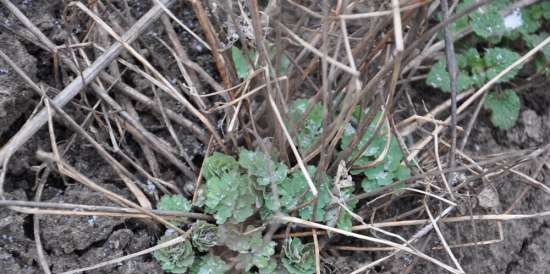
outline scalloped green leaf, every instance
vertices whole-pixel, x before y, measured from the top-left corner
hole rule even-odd
[[[194,263],[190,271],[190,274],[224,274],[231,269],[228,264],[224,260],[217,256],[210,254],[206,254],[208,255],[203,256],[198,260]]]
[[[319,192],[317,198],[317,204],[310,204],[304,207],[299,210],[299,214],[301,218],[306,220],[313,221],[313,217],[314,209],[315,207],[315,221],[323,221],[326,213],[325,207],[330,204],[331,200],[328,187],[330,179],[325,173],[320,176],[318,187]],[[312,200],[314,196],[308,190],[303,200],[306,202]],[[296,171],[299,172],[298,178],[301,182],[305,182],[305,179],[303,175],[300,171]],[[309,173],[314,175],[315,171]]]
[[[249,175],[254,176],[259,186],[266,186],[272,183],[277,183],[285,179],[287,175],[288,169],[284,164],[274,162],[266,153],[259,151],[252,151],[241,149],[239,153],[239,163],[242,167],[246,169]]]
[[[304,121],[302,127],[298,129],[298,139],[297,144],[300,149],[306,151],[321,137],[322,131],[323,112],[322,107],[318,102],[313,108]],[[294,124],[296,124],[301,120],[307,109],[308,103],[308,99],[298,99],[291,103],[288,111],[289,117]]]
[[[515,91],[509,89],[500,93],[496,92],[492,92],[488,94],[483,105],[487,108],[491,110],[491,121],[493,125],[501,129],[508,129],[513,127],[518,119],[520,107],[520,100],[518,96]]]
[[[188,212],[190,211],[192,206],[190,201],[189,201],[184,197],[183,196],[178,194],[179,195],[166,195],[162,196],[162,197],[157,205],[157,208],[161,210],[174,211],[181,211]]]
[[[495,47],[487,49],[484,55],[484,59],[487,69],[486,73],[488,79],[491,79],[513,63],[520,58],[519,54],[506,48]],[[504,82],[509,80],[513,78],[520,70],[521,66],[517,66],[498,80],[498,82]]]
[[[437,63],[433,65],[426,79],[426,83],[431,86],[439,89],[445,92],[450,92],[450,76],[446,69],[446,62],[445,58],[440,58]],[[463,91],[471,86],[472,82],[468,74],[462,71],[459,71],[457,82],[457,92]]]
[[[548,34],[544,32],[539,33],[541,34],[534,34],[526,35],[522,37],[529,47],[532,48],[536,47],[538,44],[544,41],[544,39],[548,37]],[[541,51],[545,58],[550,59],[550,45],[547,45],[541,49]]]
[[[506,31],[503,19],[498,10],[490,6],[482,7],[479,11],[474,12],[469,15],[471,22],[472,29],[474,33],[484,38],[487,38],[493,36],[499,36]]]

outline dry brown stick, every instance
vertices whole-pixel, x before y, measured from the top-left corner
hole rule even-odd
[[[119,77],[114,77],[103,71],[100,73],[100,77],[111,85],[116,85],[117,88],[128,96],[160,114],[161,110],[152,100],[135,89],[120,81]],[[178,124],[192,131],[198,139],[200,139],[204,144],[208,142],[209,138],[204,130],[194,122],[184,117],[169,109],[163,110],[167,113],[168,117]],[[57,49],[66,48],[65,46],[56,47],[50,40],[41,33],[35,33],[35,35],[45,39],[40,42],[30,36],[30,34],[26,34],[22,32],[13,32],[18,36],[50,52],[55,52]],[[188,66],[203,76],[207,76],[211,78],[204,79],[215,89],[218,90],[222,89],[211,77],[206,74],[202,68],[190,60],[189,63],[184,64]],[[63,62],[76,72],[73,62],[66,62],[67,59],[62,58]],[[87,44],[93,45],[89,43],[84,43]]]
[[[151,172],[153,176],[158,177],[160,173],[160,167],[153,150],[145,143],[141,142],[138,142],[140,148],[141,148],[144,157],[147,162]],[[117,96],[122,105],[131,116],[137,121],[139,121],[139,116],[132,103],[127,97],[123,96]],[[115,94],[118,95],[120,94]]]
[[[51,209],[58,209],[79,212],[99,212],[123,214],[133,214],[141,218],[150,218],[150,216],[140,213],[142,211],[131,208],[108,206],[86,205],[81,204],[46,202],[42,202],[19,200],[0,200],[0,207],[12,207],[14,206],[22,208]],[[210,216],[205,214],[189,212],[160,210],[151,210],[152,213],[161,216],[174,218],[175,217],[183,217],[193,219],[198,219],[210,221],[215,220]]]
[[[458,67],[454,47],[453,36],[447,24],[444,28],[444,32],[445,48],[447,64],[447,71],[449,71],[451,95],[451,134],[451,146],[449,156],[449,167],[454,168],[456,163],[455,160],[456,149],[457,131],[456,129],[457,125],[457,87]],[[440,0],[440,5],[444,16],[444,20],[448,20],[450,15],[448,4],[447,0]],[[454,184],[455,178],[448,178],[452,179],[451,184]],[[454,198],[453,193],[448,193]],[[451,172],[450,177],[455,176]]]
[[[142,206],[149,208],[151,208],[151,204],[144,194],[137,186],[135,182],[125,177],[128,176],[132,177],[132,175],[129,171],[123,172],[126,174],[121,174],[120,172],[125,170],[119,168],[123,165],[113,165],[114,168],[121,177],[126,184],[126,185]],[[45,97],[45,92],[30,79],[23,70],[22,70],[7,56],[0,50],[0,58],[4,59],[16,72],[19,76],[39,94],[43,94],[45,100],[48,104],[50,99]],[[71,122],[73,127],[82,129],[80,133],[87,134],[82,128],[67,115],[59,108],[54,104],[50,104],[50,106],[57,110],[59,114],[60,113],[64,114]],[[111,157],[110,161],[106,161],[112,164],[113,162],[118,163]],[[95,142],[92,137],[88,135],[90,141],[94,143]],[[96,148],[102,149],[101,145],[97,145]],[[55,147],[53,143],[51,147]],[[100,153],[103,157],[105,155]],[[109,156],[108,153],[104,152]],[[48,115],[48,119],[50,118]]]
[[[154,150],[158,152],[184,173],[188,178],[195,178],[194,172],[173,155],[176,151],[171,149],[171,147],[166,144],[161,140],[151,133],[135,118],[128,112],[123,109],[113,98],[108,95],[106,91],[100,88],[95,88],[94,90],[96,94],[113,108],[119,116],[123,118],[126,123],[126,126],[129,132],[140,142],[149,144]],[[97,87],[94,83],[91,85]]]
[[[87,85],[120,54],[124,47],[122,43],[116,42],[88,68],[82,72],[82,76],[75,79],[58,95],[53,100],[54,104],[61,107],[68,103],[71,99],[79,93],[81,89]],[[15,152],[31,138],[47,121],[47,112],[43,108],[39,113],[25,123],[13,137],[4,145],[0,151],[0,162],[2,162]],[[130,43],[153,22],[162,14],[162,8],[158,6],[154,6],[121,37],[123,42]],[[0,0],[0,2],[22,22],[25,26],[36,30],[35,34],[40,32],[19,10],[19,9],[8,0]],[[171,4],[174,0],[164,0],[163,2],[167,5]],[[40,39],[43,43],[45,39]]]
[[[483,105],[486,97],[488,93],[484,93],[480,100],[479,101],[468,123],[463,135],[460,145],[458,149],[463,151],[466,145],[471,132]]]
[[[124,118],[125,120],[132,127],[128,127],[130,133],[135,137],[143,142],[151,144],[152,148],[159,152],[181,170],[184,174],[190,178],[194,178],[195,176],[193,172],[171,153],[170,149],[156,138],[153,134],[148,131],[138,122],[134,119],[113,99],[101,88],[95,89],[97,95],[114,108],[120,116]],[[143,205],[150,208],[150,203],[143,193],[136,187],[132,180],[124,180],[126,178],[122,178],[129,188],[140,202]],[[39,93],[40,89],[23,71],[15,69],[25,81]],[[120,171],[122,166],[119,164],[114,166],[116,170]],[[131,178],[133,177],[129,171],[126,171],[125,174]],[[98,143],[95,149],[103,149]],[[55,105],[53,107],[58,110],[62,110]],[[95,142],[90,136],[90,142]],[[104,155],[109,155],[105,150],[105,154],[99,154]],[[80,133],[86,133],[83,129]],[[3,58],[8,56],[0,55]],[[77,129],[79,125],[75,123]],[[65,116],[69,118],[71,118],[67,115]],[[114,163],[111,160],[110,163]]]
[[[317,176],[325,172],[328,167],[331,152],[326,150],[330,140],[328,139],[329,129],[330,109],[332,98],[331,99],[329,88],[330,88],[328,72],[329,68],[327,59],[329,54],[328,51],[329,39],[328,35],[329,27],[329,22],[328,18],[330,10],[330,4],[328,0],[323,0],[322,3],[323,16],[321,25],[322,39],[321,52],[322,50],[321,63],[321,91],[323,120],[322,121],[321,146],[321,153],[320,159],[316,173]],[[349,65],[354,69],[353,64]]]
[[[162,90],[179,102],[206,126],[214,136],[219,145],[227,152],[224,142],[211,121],[183,96],[179,92],[166,78],[163,74],[158,71],[154,66],[128,43],[121,37],[108,25],[98,16],[80,2],[70,2],[68,7],[75,6],[84,12],[90,17],[119,43],[151,73],[159,81],[151,81],[153,79],[147,78],[152,82],[153,82]],[[164,10],[164,6],[160,5]],[[158,5],[154,7],[160,6]]]
[[[97,150],[99,155],[108,163],[110,164],[115,171],[119,174],[122,179],[133,193],[139,192],[133,188],[137,188],[136,184],[133,182],[138,180],[133,174],[133,173],[128,170],[113,157],[98,143],[81,127],[66,113],[60,108],[52,104],[52,106],[55,110],[58,115],[64,120],[71,129],[80,135],[85,139]],[[152,208],[151,203],[143,193],[144,192],[139,191],[140,195],[136,195],[136,197],[142,206],[148,208]]]
[[[396,248],[400,251],[403,251],[419,257],[435,264],[447,270],[452,273],[463,273],[438,260],[427,255],[419,251],[404,245],[395,243],[387,240],[372,237],[331,227],[313,222],[303,220],[299,218],[293,217],[277,215],[275,219],[282,222],[288,222],[296,224],[305,227],[318,229],[332,232],[354,238],[372,242],[381,244]]]
[[[173,27],[167,15],[163,15],[161,18],[165,31],[173,47],[173,51],[175,52],[176,56],[176,61],[180,69],[181,73],[190,89],[190,93],[191,97],[200,108],[203,112],[206,108],[206,104],[203,102],[201,97],[197,96],[199,90],[202,90],[202,85],[197,76],[195,71],[188,71],[182,66],[183,60],[190,60],[186,52],[178,38],[178,36]]]
[[[453,252],[450,249],[445,238],[432,214],[426,201],[425,199],[424,201],[424,205],[426,209],[426,212],[428,215],[432,226],[439,238],[444,248],[451,260],[455,265],[456,268],[465,273]],[[450,207],[449,214],[455,206],[451,206],[447,208],[449,209]],[[441,1],[445,1],[447,0],[443,0]]]
[[[313,236],[314,243],[315,263],[316,274],[321,274],[321,269],[320,254],[320,250],[319,243],[316,231],[316,229],[312,229],[311,232]]]
[[[34,214],[33,219],[33,230],[35,242],[39,263],[41,267],[45,274],[51,274],[48,261],[44,253],[44,249],[41,241],[40,228],[40,216]],[[38,186],[35,193],[34,202],[40,202],[40,201],[45,184],[50,172],[49,168],[45,168],[43,172],[45,172],[38,179],[37,175],[37,184]]]
[[[34,89],[37,93],[41,94],[43,93],[40,87],[34,83],[31,78],[27,76],[25,72],[20,69],[13,61],[0,50],[0,58],[4,59],[15,70],[18,75],[24,79],[26,83]],[[82,136],[92,142],[96,141],[84,131],[81,126],[77,124],[72,128],[79,132],[80,132]],[[137,167],[134,165],[142,174],[146,176],[149,181],[158,182],[159,180],[155,178],[139,167]],[[65,113],[61,109],[54,105],[51,106],[57,110],[60,115],[65,115],[66,121],[74,123],[74,121]],[[135,179],[130,171],[125,171],[124,173],[131,178]],[[121,164],[115,163],[115,170],[117,170],[116,165],[120,168]],[[173,185],[168,185],[174,190],[176,190]],[[95,147],[102,148],[98,143]],[[85,124],[90,116],[85,119]],[[148,200],[144,200],[147,202],[144,204],[149,204]],[[129,186],[130,190],[135,189]],[[101,156],[106,154],[100,153]],[[138,194],[137,197],[143,196]],[[105,155],[110,156],[108,153]]]
[[[550,43],[550,36],[545,39],[536,46],[528,52],[515,61],[515,62],[508,66],[491,79],[480,88],[466,100],[465,100],[457,110],[457,113],[461,113],[488,90],[494,84],[503,76],[514,68],[525,62],[535,54]],[[433,134],[439,134],[444,127],[438,125],[432,132],[432,135],[426,137],[420,141],[415,144],[414,149],[407,159],[410,160],[418,154],[422,148],[432,141]],[[447,123],[450,122],[450,118],[444,121]]]
[[[212,50],[211,50],[215,65],[222,80],[226,89],[231,87],[231,81],[229,77],[229,74],[225,60],[220,51],[218,38],[215,34],[213,27],[202,5],[201,1],[195,0],[191,0],[191,4],[204,33],[205,33],[206,39]]]
[[[132,87],[120,81],[116,78],[105,72],[101,72],[100,75],[101,78],[117,88],[130,98],[139,102],[145,106],[155,111],[160,114],[164,111],[169,118],[173,121],[182,126],[189,129],[194,133],[196,137],[204,143],[208,142],[209,138],[207,134],[201,127],[197,125],[192,121],[182,116],[170,109],[166,108],[162,110],[155,102]]]

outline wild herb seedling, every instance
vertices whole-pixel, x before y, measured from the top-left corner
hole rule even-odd
[[[457,80],[457,88],[459,92],[472,87],[478,88],[510,65],[521,56],[515,52],[517,45],[523,45],[531,48],[535,46],[548,36],[541,27],[550,17],[550,2],[536,3],[523,9],[514,11],[505,18],[498,13],[511,3],[507,0],[493,1],[451,25],[451,29],[457,33],[464,31],[467,27],[471,27],[474,35],[468,37],[462,42],[457,45],[457,58],[460,71]],[[491,91],[483,105],[491,111],[491,121],[493,125],[501,129],[507,129],[513,127],[518,117],[520,108],[519,97],[513,89],[507,89],[503,92]],[[450,92],[450,78],[446,68],[445,58],[440,58],[432,67],[426,79],[426,83],[445,92]],[[550,73],[550,47],[546,47],[541,53],[536,56],[534,63],[537,70],[541,73]],[[518,74],[521,67],[517,67],[499,79],[498,83],[504,85]],[[471,4],[474,0],[466,0],[460,2],[456,11],[460,11]],[[479,53],[477,48],[486,48]]]

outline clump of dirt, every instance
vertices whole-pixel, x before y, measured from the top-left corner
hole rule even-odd
[[[529,148],[538,147],[548,140],[548,135],[550,132],[550,111],[548,111],[542,115],[538,115],[534,110],[526,109],[520,115],[518,125],[514,128],[506,132],[506,138],[504,140],[508,141],[510,145],[522,148]]]
[[[23,214],[19,214],[12,210],[4,207],[0,207],[0,269],[5,273],[21,273],[26,274],[37,273],[41,273],[35,265],[36,257],[37,259],[36,250],[34,246],[34,241],[25,235],[25,224],[29,217]],[[11,193],[6,193],[6,199],[22,200],[26,200],[26,195],[21,189]]]
[[[31,101],[29,98],[33,93],[20,78],[14,70],[7,63],[0,59],[0,136],[13,132],[10,126],[16,121],[29,109]],[[8,56],[24,71],[29,75],[34,76],[37,70],[36,66],[37,60],[25,50],[25,47],[12,35],[3,32],[0,36],[0,49]]]
[[[96,264],[100,262],[113,259],[142,250],[150,246],[152,238],[148,235],[143,233],[135,233],[129,229],[120,229],[111,233],[107,240],[99,246],[91,248],[84,252],[79,256],[74,253],[67,254],[60,256],[54,258],[52,272],[60,272]],[[150,273],[154,274],[159,273],[163,273],[160,267],[157,263],[150,260],[146,261],[139,257],[135,259],[122,262],[118,264],[113,264],[91,272],[90,273],[112,274],[119,273]]]
[[[67,254],[77,251],[81,251],[98,242],[107,239],[112,232],[115,226],[123,224],[124,220],[120,218],[93,216],[89,217],[65,216],[49,216],[42,220],[43,225],[42,232],[44,247],[56,255]],[[47,202],[84,204],[89,205],[104,205],[112,206],[116,205],[100,193],[92,192],[88,189],[78,185],[68,187],[63,195],[59,195]],[[117,190],[115,187],[106,185],[113,190]]]

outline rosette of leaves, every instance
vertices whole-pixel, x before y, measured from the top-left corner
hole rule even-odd
[[[188,212],[191,210],[192,206],[190,202],[185,198],[181,195],[164,195],[162,197],[157,205],[157,208],[161,210],[172,211],[179,211]],[[179,224],[185,219],[183,218],[177,218],[171,221],[171,222],[175,224]]]
[[[195,259],[195,256],[190,241],[186,241],[172,246],[163,248],[154,252],[153,256],[160,264],[163,270],[172,273],[187,273],[188,268],[192,266]],[[178,235],[165,235],[158,241],[161,243],[174,239]]]
[[[254,265],[262,273],[273,273],[273,272],[277,266],[275,259],[271,257],[274,253],[275,242],[264,242],[262,235],[263,227],[257,228],[250,226],[243,232],[240,231],[238,226],[234,225],[227,224],[220,226],[220,241],[228,248],[239,253],[238,258],[237,268],[248,272]]]
[[[192,226],[191,237],[191,241],[194,247],[198,250],[204,252],[208,251],[212,247],[218,245],[219,241],[218,226],[202,221],[198,221]]]
[[[311,243],[305,244],[302,243],[299,238],[293,238],[285,240],[283,248],[284,256],[282,259],[282,263],[285,269],[291,274],[308,274],[315,273],[315,258],[313,245]]]
[[[211,254],[203,256],[196,260],[191,269],[189,274],[223,274],[227,272],[230,268],[224,260],[217,256]]]
[[[228,220],[235,223],[239,223],[244,221],[254,213],[254,209],[257,197],[252,180],[247,176],[242,175],[237,161],[233,157],[219,153],[215,153],[204,161],[204,175],[206,182],[204,191],[206,198],[205,204],[207,212],[213,214],[218,224],[223,224]]]

